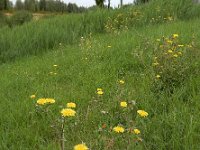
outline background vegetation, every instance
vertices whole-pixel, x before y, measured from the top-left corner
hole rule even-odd
[[[84,142],[91,149],[99,150],[148,149],[198,149],[200,137],[199,133],[200,125],[199,118],[200,112],[199,95],[200,74],[200,54],[199,5],[187,0],[176,1],[156,0],[144,4],[133,6],[126,6],[116,10],[99,9],[86,12],[82,14],[74,14],[51,17],[45,19],[29,21],[23,24],[9,27],[0,22],[3,26],[0,30],[0,70],[1,74],[0,83],[0,123],[0,149],[61,149],[62,138],[62,119],[60,111],[65,108],[67,102],[75,102],[77,105],[75,118],[66,118],[65,129],[65,150],[71,150],[77,144]],[[39,98],[52,98],[56,100],[55,104],[41,106],[36,103]],[[119,124],[126,129],[124,133],[116,133],[111,129]],[[29,18],[29,12],[10,17],[14,21],[22,17]],[[146,111],[149,115],[145,118],[141,118],[136,111],[141,109]],[[120,107],[120,101],[125,101],[129,104],[127,108]],[[104,93],[100,97],[96,92],[97,88],[102,88]],[[135,127],[142,132],[138,135],[131,132]],[[4,15],[0,13],[0,19],[8,21]],[[120,85],[120,79],[126,82]],[[36,98],[29,98],[34,94]]]

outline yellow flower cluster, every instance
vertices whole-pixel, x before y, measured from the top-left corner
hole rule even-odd
[[[67,108],[76,108],[76,104],[72,102],[68,103],[67,104]]]
[[[126,82],[123,80],[119,80],[119,84],[124,84]]]
[[[56,102],[55,101],[53,98],[41,98],[37,100],[37,104],[42,105],[48,104],[52,104]]]

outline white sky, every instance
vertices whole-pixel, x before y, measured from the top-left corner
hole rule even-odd
[[[85,6],[86,7],[95,5],[95,0],[62,0],[66,3],[70,3],[68,2],[73,3],[75,3],[79,6]],[[120,4],[120,0],[111,0],[111,6],[116,7]],[[134,0],[123,0],[123,4],[126,4],[133,3]],[[16,0],[9,0],[12,1],[14,4]],[[106,0],[105,4],[107,4],[107,1],[109,0]]]

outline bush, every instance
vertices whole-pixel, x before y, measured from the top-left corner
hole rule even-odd
[[[27,11],[19,11],[17,12],[10,18],[8,23],[10,27],[16,26],[17,25],[21,25],[32,20],[32,16],[33,17],[31,13]]]
[[[0,27],[5,26],[6,25],[6,21],[7,19],[5,15],[1,12],[0,13]]]
[[[187,79],[189,79],[191,75],[198,75],[199,70],[197,65],[193,65],[199,57],[199,52],[196,50],[194,45],[194,41],[192,41],[188,44],[180,42],[179,37],[178,39],[178,34],[174,34],[168,38],[163,37],[162,39],[158,39],[156,40],[160,43],[156,46],[155,51],[155,55],[152,66],[153,66],[153,82],[153,88],[156,93],[161,93],[159,92],[164,91],[170,94],[172,94],[174,90],[175,89],[180,86],[184,85]]]

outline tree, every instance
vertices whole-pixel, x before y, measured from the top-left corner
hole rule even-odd
[[[105,0],[95,0],[97,6],[101,7],[102,9],[104,6],[104,4]]]
[[[108,10],[110,7],[110,1],[112,0],[108,0]]]
[[[21,0],[17,0],[15,6],[15,7],[17,10],[21,10],[24,9],[24,5],[22,1]]]
[[[46,0],[40,0],[39,3],[39,7],[40,11],[45,11],[46,9]]]
[[[134,2],[136,5],[149,2],[151,0],[135,0],[135,2]]]

